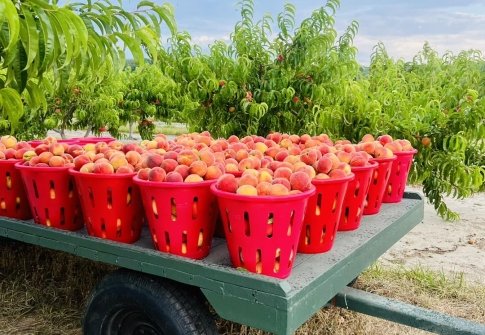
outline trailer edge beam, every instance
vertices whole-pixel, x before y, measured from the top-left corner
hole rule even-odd
[[[444,335],[452,335],[456,334],[467,335],[481,335],[485,334],[485,325],[461,318],[455,317],[399,301],[391,299],[350,287],[347,287],[335,297],[334,302],[335,306],[384,319],[419,329]]]

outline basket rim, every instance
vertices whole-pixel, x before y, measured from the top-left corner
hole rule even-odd
[[[315,194],[317,188],[312,184],[309,190],[301,193],[277,196],[258,196],[244,195],[222,191],[217,189],[216,185],[215,183],[210,186],[212,192],[218,197],[245,202],[271,203],[280,202],[285,202],[297,200],[302,200],[311,196]]]
[[[369,160],[368,165],[362,166],[351,166],[351,170],[352,172],[357,171],[363,171],[373,169],[377,167],[378,166],[378,162],[374,160]]]
[[[17,169],[24,170],[34,170],[40,172],[62,171],[71,169],[71,166],[67,166],[51,167],[52,166],[44,167],[40,167],[27,165],[23,165],[24,161],[21,161],[17,163],[16,162],[15,166]]]
[[[369,160],[370,161],[374,161],[379,163],[390,162],[395,161],[397,158],[397,156],[393,153],[394,154],[393,157],[385,158],[374,158],[374,157]]]
[[[0,165],[14,165],[20,162],[24,162],[22,161],[24,160],[15,158],[11,158],[9,159],[0,159]]]
[[[73,176],[82,176],[82,178],[99,179],[129,179],[134,178],[132,177],[136,175],[136,172],[130,173],[116,173],[108,174],[90,173],[86,173],[78,171],[71,167],[69,169],[69,174]]]
[[[354,179],[355,178],[355,174],[351,172],[351,173],[344,177],[340,178],[333,178],[321,179],[317,179],[313,178],[312,180],[312,184],[314,185],[333,184],[341,183],[350,181]]]
[[[419,151],[416,149],[412,149],[414,150],[403,151],[395,152],[394,155],[399,156],[410,155],[414,155]]]
[[[164,182],[151,181],[140,179],[136,173],[133,177],[133,181],[137,184],[141,186],[148,186],[156,188],[193,188],[204,187],[209,186],[213,184],[217,181],[216,179],[210,180],[206,180],[199,182],[168,182],[162,181]]]

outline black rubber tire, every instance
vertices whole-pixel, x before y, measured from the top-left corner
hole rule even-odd
[[[86,308],[83,325],[83,334],[88,335],[214,335],[218,334],[214,321],[204,297],[198,288],[128,270],[117,270],[104,278],[98,285],[91,295]]]

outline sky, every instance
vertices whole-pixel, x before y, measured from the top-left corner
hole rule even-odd
[[[426,41],[441,55],[447,51],[457,53],[463,50],[476,49],[485,52],[485,0],[410,0],[404,1],[386,0],[341,0],[340,7],[337,11],[335,29],[341,34],[352,20],[359,22],[359,31],[353,43],[359,50],[358,59],[361,64],[369,64],[373,47],[381,41],[391,57],[397,59],[411,60],[414,55],[421,50]],[[228,41],[234,25],[240,18],[237,1],[231,0],[171,0],[174,6],[178,29],[188,31],[192,37],[193,42],[205,47],[217,39]],[[283,8],[285,1],[267,0],[255,0],[255,16],[258,20],[267,12],[275,17]],[[324,5],[326,1],[306,0],[293,0],[297,10],[297,24],[310,15],[312,11]],[[129,7],[137,2],[132,0],[122,2]]]

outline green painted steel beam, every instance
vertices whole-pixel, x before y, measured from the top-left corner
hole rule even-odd
[[[431,332],[444,335],[485,335],[485,325],[434,311],[391,299],[353,288],[347,287],[337,295],[334,301],[336,306],[362,313]]]

